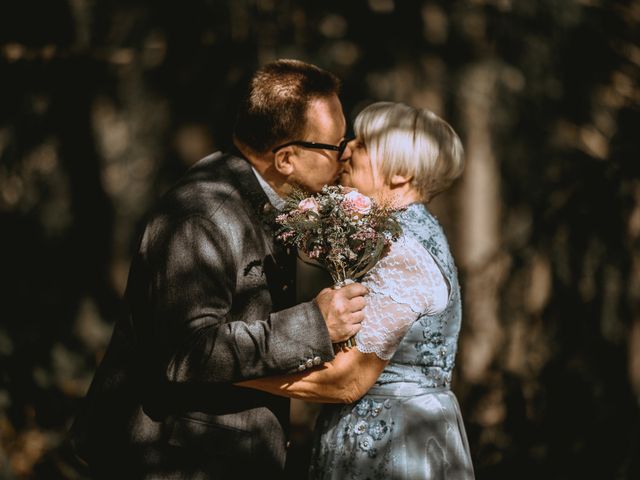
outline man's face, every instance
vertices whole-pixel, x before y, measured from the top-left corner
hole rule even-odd
[[[361,193],[380,201],[384,193],[388,193],[384,180],[380,173],[379,169],[374,168],[368,153],[366,146],[361,138],[356,138],[349,142],[343,156],[344,160],[344,167],[341,172],[340,183],[344,186],[356,188]]]
[[[318,192],[326,184],[334,184],[339,176],[342,165],[337,151],[319,149],[296,146],[292,162],[294,166],[293,172],[287,180],[289,184],[296,184],[311,192]],[[307,110],[306,119],[307,126],[304,136],[301,140],[338,146],[345,135],[346,122],[339,99],[336,94],[328,97],[316,99],[310,102]]]

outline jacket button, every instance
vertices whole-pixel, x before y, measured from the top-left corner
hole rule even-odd
[[[316,366],[320,365],[322,362],[321,358],[319,356],[315,356],[313,359],[313,364]]]
[[[313,367],[314,363],[312,359],[308,359],[305,364],[306,366],[306,368],[310,368]]]
[[[299,364],[298,371],[304,371],[306,368],[305,364],[301,364],[300,366]]]
[[[286,284],[282,286],[282,290],[283,292],[288,290],[288,285]]]
[[[268,202],[263,205],[263,213],[265,213],[266,214],[271,212],[273,208],[273,206]]]

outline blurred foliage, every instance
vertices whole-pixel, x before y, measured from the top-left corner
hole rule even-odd
[[[144,211],[191,164],[209,152],[229,144],[234,108],[242,84],[260,63],[291,56],[316,63],[338,74],[344,80],[343,101],[348,117],[374,100],[395,100],[431,109],[447,118],[463,137],[469,160],[464,180],[433,205],[450,235],[460,268],[466,310],[455,387],[462,405],[478,478],[640,478],[640,109],[640,2],[636,0],[421,0],[282,1],[268,0],[103,1],[21,0],[0,7],[0,478],[82,478],[86,475],[70,454],[63,434],[102,354],[115,319],[124,312],[122,298],[128,265]],[[304,469],[304,449],[298,450],[295,468]],[[293,432],[302,445],[306,436]]]

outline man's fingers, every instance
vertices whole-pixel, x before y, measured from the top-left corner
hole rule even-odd
[[[350,338],[357,334],[360,330],[362,325],[360,324],[362,323],[355,323],[357,324],[353,324],[348,330],[348,334],[347,338]]]
[[[345,286],[340,289],[340,292],[344,294],[349,299],[360,296],[364,296],[368,293],[368,289],[363,285],[359,283],[354,283]]]
[[[349,302],[349,307],[350,311],[355,312],[362,310],[366,305],[366,301],[364,297],[360,296],[350,299]]]
[[[349,317],[350,321],[355,322],[348,325],[344,325],[339,334],[336,334],[335,338],[332,337],[332,342],[335,343],[340,341],[344,341],[352,337],[357,334],[360,330],[362,326],[360,318],[356,317]]]
[[[350,338],[357,334],[359,331],[361,327],[361,325],[360,324],[356,324],[351,330],[349,334],[348,338]]]
[[[364,313],[361,309],[360,311],[349,314],[349,322],[353,325],[358,325],[358,331],[360,327],[360,323],[365,319]]]
[[[326,289],[319,293],[316,299],[319,308],[326,322],[332,342],[344,341],[354,335],[360,330],[364,315],[363,309],[366,304],[366,300],[364,296],[368,291],[362,284],[351,284],[336,290],[330,289]]]

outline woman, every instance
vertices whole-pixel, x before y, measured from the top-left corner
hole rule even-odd
[[[439,479],[463,479],[474,478],[465,431],[457,401],[450,388],[461,318],[461,301],[456,269],[442,228],[424,205],[449,186],[463,170],[463,151],[459,138],[448,124],[428,110],[418,110],[402,104],[380,102],[365,108],[355,121],[356,139],[349,143],[345,153],[346,162],[340,182],[380,202],[389,202],[406,208],[397,215],[404,231],[401,237],[362,281],[370,290],[362,328],[356,336],[356,347],[339,351],[334,360],[311,372],[246,381],[241,385],[303,400],[327,403],[319,418],[311,461],[310,479],[370,478]]]

